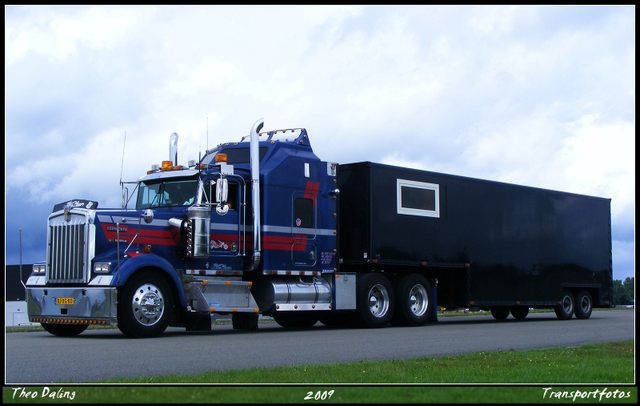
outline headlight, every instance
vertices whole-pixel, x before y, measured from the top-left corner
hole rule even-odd
[[[46,270],[46,265],[44,264],[34,264],[32,267],[32,273],[35,274],[44,274]]]
[[[111,264],[107,262],[95,262],[93,268],[94,273],[110,273],[111,271]]]

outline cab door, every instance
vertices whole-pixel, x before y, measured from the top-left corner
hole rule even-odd
[[[319,182],[308,182],[304,192],[300,191],[294,192],[292,198],[292,222],[291,231],[294,241],[291,247],[291,259],[294,266],[303,267],[314,267],[317,261],[317,248],[316,244],[317,228],[317,198]]]
[[[226,213],[221,214],[216,211],[216,207],[219,202],[216,201],[215,185],[216,179],[212,179],[208,182],[210,186],[209,190],[210,202],[212,203],[211,220],[210,257],[232,257],[244,255],[244,240],[245,240],[243,223],[246,194],[246,190],[244,182],[240,177],[227,176],[228,182],[228,197],[227,202],[229,209]]]

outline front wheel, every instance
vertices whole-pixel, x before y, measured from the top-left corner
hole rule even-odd
[[[359,324],[365,327],[377,328],[386,326],[389,322],[394,312],[394,295],[391,284],[385,275],[374,273],[358,275],[356,291],[357,317]]]
[[[154,337],[160,335],[168,327],[173,307],[173,302],[170,289],[166,281],[160,276],[151,272],[142,272],[132,276],[124,287],[119,298],[118,315],[118,327],[127,336],[138,338]]]
[[[574,297],[571,291],[565,290],[562,297],[560,304],[555,307],[555,312],[558,318],[562,320],[566,320],[571,319],[574,313]]]

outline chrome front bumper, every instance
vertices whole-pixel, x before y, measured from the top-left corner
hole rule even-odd
[[[27,310],[30,322],[62,324],[88,324],[117,325],[117,291],[115,287],[76,287],[72,288],[56,287],[27,287]]]

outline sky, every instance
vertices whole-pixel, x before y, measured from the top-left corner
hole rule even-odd
[[[169,135],[179,133],[178,158],[182,164],[222,142],[240,140],[258,118],[264,118],[265,129],[306,128],[314,151],[322,160],[340,163],[371,161],[485,179],[610,198],[614,280],[635,276],[635,8],[631,6],[254,6],[5,6],[5,263],[18,265],[21,239],[23,264],[45,259],[47,217],[56,203],[75,198],[97,200],[101,207],[121,207],[120,179],[132,182],[169,156]]]

